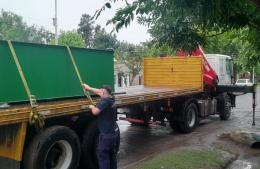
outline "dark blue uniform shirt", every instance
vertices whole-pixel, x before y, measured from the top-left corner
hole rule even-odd
[[[114,98],[109,98],[109,97],[107,98],[101,98],[101,99],[96,106],[97,108],[101,110],[100,114],[98,116],[98,126],[101,133],[108,134],[115,134],[116,119],[116,115],[115,104]]]

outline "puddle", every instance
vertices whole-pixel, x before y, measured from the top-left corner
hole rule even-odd
[[[239,160],[237,160],[233,162],[228,168],[229,169],[254,169],[254,166],[251,162]]]

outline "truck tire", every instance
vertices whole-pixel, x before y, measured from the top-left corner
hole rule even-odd
[[[80,157],[80,143],[78,137],[74,131],[67,127],[63,126],[54,126],[44,130],[38,134],[34,137],[31,143],[27,148],[24,157],[24,161],[23,165],[24,169],[54,169],[52,168],[59,169],[73,169],[77,168],[79,163]]]
[[[81,142],[82,147],[81,148],[82,152],[81,163],[81,168],[84,169],[86,168],[91,169],[98,169],[98,163],[96,151],[98,144],[98,140],[99,134],[98,125],[96,120],[93,120],[86,129],[82,139],[82,144]],[[116,143],[116,149],[117,153],[119,151],[120,143],[120,131],[118,126],[116,123],[116,130],[115,128],[116,134],[116,138],[117,136]]]
[[[179,123],[180,131],[184,133],[189,133],[193,131],[196,127],[198,123],[198,109],[195,103],[191,102],[188,102],[190,103],[184,105],[182,110],[183,116],[183,117],[182,121],[179,121]]]
[[[229,95],[225,93],[223,94],[222,95],[219,100],[220,101],[220,105],[219,116],[221,120],[228,120],[230,118],[231,114],[231,100],[229,96],[227,96]]]

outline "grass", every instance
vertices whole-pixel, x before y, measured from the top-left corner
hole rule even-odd
[[[153,159],[145,162],[134,168],[139,169],[219,169],[223,168],[225,162],[224,161],[220,156],[222,156],[220,154],[214,151],[210,150],[184,150],[176,152],[164,154],[156,157]]]

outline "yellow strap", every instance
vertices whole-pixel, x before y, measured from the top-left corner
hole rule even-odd
[[[25,89],[28,97],[30,101],[31,99],[31,93],[26,80],[20,64],[15,51],[11,41],[9,39],[8,43],[12,56],[14,60],[19,73],[23,83]]]
[[[74,58],[72,54],[71,50],[68,45],[67,48],[69,54],[75,70],[78,78],[80,82],[81,86],[84,84],[82,79],[78,68]],[[83,86],[82,88],[85,96],[88,98],[92,105],[96,105],[95,104],[88,92],[83,89]]]
[[[31,93],[27,82],[23,72],[17,56],[11,41],[9,39],[8,44],[8,45],[10,49],[12,56],[14,60],[20,76],[21,78],[25,89],[29,100],[30,102],[31,107],[31,111],[29,115],[29,123],[31,124],[35,124],[35,126],[38,130],[39,129],[44,127],[44,116],[40,114],[36,111],[37,104],[36,103],[36,99],[34,95],[31,95]]]

